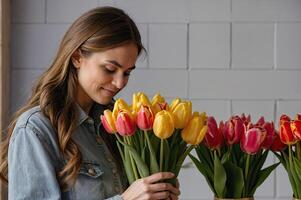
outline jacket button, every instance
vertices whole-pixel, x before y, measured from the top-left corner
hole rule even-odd
[[[89,168],[88,170],[88,174],[91,174],[89,175],[94,176],[96,173],[94,169],[93,168]]]

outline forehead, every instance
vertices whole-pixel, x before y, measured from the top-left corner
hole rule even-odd
[[[132,43],[128,43],[130,44],[125,44],[114,48],[99,52],[95,52],[91,55],[91,59],[96,60],[94,61],[104,62],[108,60],[113,60],[121,64],[122,66],[131,65],[133,66],[138,56],[138,46]]]

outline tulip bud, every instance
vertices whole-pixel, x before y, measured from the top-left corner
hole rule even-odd
[[[251,124],[251,116],[249,115],[246,117],[244,113],[241,115],[241,119],[247,128],[247,126],[250,122]]]
[[[233,116],[225,123],[224,130],[223,132],[225,140],[226,140],[227,144],[231,145],[239,142],[240,140],[241,135],[245,133],[245,130],[246,128],[242,120],[237,116]]]
[[[266,134],[267,133],[265,138],[262,144],[262,148],[267,149],[269,149],[273,142],[275,136],[275,132],[274,123],[272,122],[268,123],[270,122],[266,122],[261,126],[266,130]]]
[[[154,120],[154,116],[151,109],[149,107],[145,106],[141,106],[139,111],[137,115],[136,122],[138,127],[143,130],[148,130],[152,129]]]
[[[121,98],[117,99],[114,105],[113,112],[113,117],[116,122],[117,116],[120,110],[126,110],[130,112],[131,110],[130,106]]]
[[[295,136],[296,140],[301,141],[301,121],[299,120],[292,120],[290,124],[290,126],[294,136]]]
[[[176,105],[176,107],[175,105],[171,111],[173,113],[174,119],[175,128],[182,129],[186,126],[190,119],[192,114],[192,103],[189,101],[185,102],[181,102]]]
[[[182,130],[181,134],[182,138],[186,143],[194,145],[201,143],[207,131],[206,118],[207,118],[205,113],[202,113],[201,116],[198,112],[194,112],[193,115],[188,123],[188,125]]]
[[[287,148],[287,145],[281,142],[280,138],[279,133],[275,133],[273,142],[270,148],[272,151],[282,151],[286,146]]]
[[[136,94],[133,94],[133,100],[132,105],[133,111],[137,113],[140,109],[141,105],[151,107],[151,104],[148,98],[144,93],[140,92]]]
[[[290,122],[291,121],[280,120],[280,128],[279,133],[280,139],[282,142],[283,143],[289,145],[296,143],[296,140],[291,129]]]
[[[156,114],[153,125],[153,129],[154,133],[158,138],[163,139],[169,138],[173,133],[174,129],[174,125],[172,113],[168,112],[170,111],[162,110]]]
[[[266,133],[265,129],[259,127],[257,128],[253,128],[246,131],[241,137],[241,141],[240,145],[242,150],[246,153],[252,155],[256,154],[260,149],[261,147],[262,142],[263,142],[266,135]]]
[[[205,135],[205,144],[211,149],[219,149],[221,145],[223,142],[223,137],[222,133],[223,127],[223,123],[221,120],[220,124],[220,128],[218,128],[216,121],[214,118],[215,117],[208,117],[207,121],[207,125],[208,127],[207,132]]]
[[[164,97],[163,98],[160,94],[156,94],[152,99],[151,103],[153,112],[155,116],[159,111],[163,110],[167,110],[168,109],[168,105],[165,100]]]
[[[109,110],[105,110],[104,113],[104,115],[101,115],[101,121],[103,126],[108,133],[115,133],[117,132],[114,119],[113,120],[112,112]]]
[[[116,124],[116,128],[119,134],[123,136],[129,136],[134,134],[136,129],[135,121],[134,121],[133,117],[129,111],[125,110],[120,110],[117,116]]]

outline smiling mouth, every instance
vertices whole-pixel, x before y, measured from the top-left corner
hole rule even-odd
[[[102,88],[103,90],[112,96],[115,96],[116,95],[118,91],[108,89],[104,88]]]

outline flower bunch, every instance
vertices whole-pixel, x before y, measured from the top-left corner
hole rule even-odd
[[[262,168],[274,139],[275,131],[273,122],[266,122],[262,116],[256,124],[252,123],[250,115],[246,117],[243,113],[242,116],[233,116],[226,122],[221,121],[218,125],[214,117],[208,117],[207,122],[208,129],[203,142],[199,145],[196,148],[197,157],[189,155],[199,170],[204,176],[209,186],[217,198],[240,198],[253,197],[258,186],[261,185],[271,172],[276,168],[279,163],[275,164],[263,169]]]
[[[193,148],[193,146],[198,144],[202,141],[207,130],[206,121],[206,114],[196,112],[192,113],[192,105],[190,101],[184,101],[178,98],[174,99],[169,105],[162,96],[158,94],[153,97],[151,101],[145,94],[141,92],[133,95],[132,105],[128,105],[123,99],[118,99],[114,105],[113,111],[105,110],[101,118],[101,122],[108,133],[116,134],[117,140],[117,144],[125,169],[130,184],[140,178],[145,177],[157,172],[167,171],[171,171],[177,176],[185,158]]]
[[[301,138],[301,115],[297,114],[296,118],[292,120],[289,116],[285,115],[281,115],[279,122],[279,135],[275,139],[273,144],[274,148],[273,149],[274,153],[278,158],[283,165],[287,172],[291,185],[293,192],[293,197],[300,199],[301,197],[301,148],[300,144]]]

